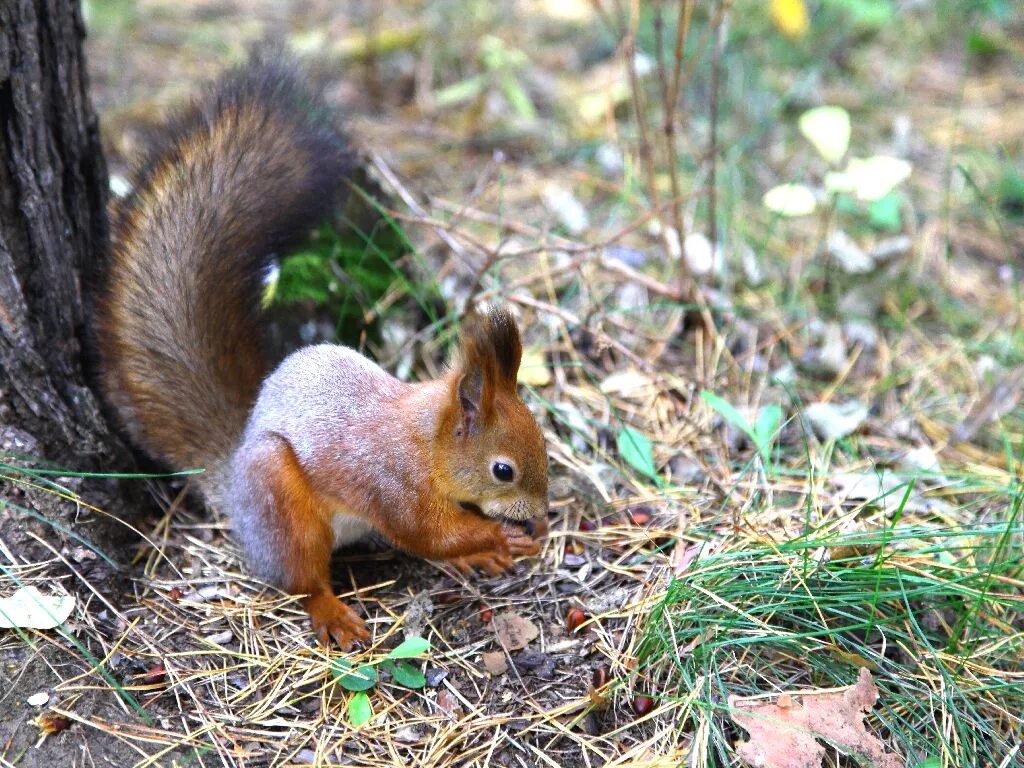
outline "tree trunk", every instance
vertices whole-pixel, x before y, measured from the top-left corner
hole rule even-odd
[[[66,0],[4,0],[0,5],[0,455],[29,454],[77,469],[98,469],[121,453],[107,428],[96,397],[88,387],[85,362],[87,305],[84,292],[85,278],[99,271],[107,246],[106,201],[107,178],[99,141],[98,122],[90,104],[82,48],[85,31],[77,2]]]
[[[106,200],[107,178],[100,145],[97,119],[90,106],[82,46],[84,28],[77,0],[0,0],[0,595],[6,596],[29,581],[46,593],[60,588],[78,595],[80,607],[97,598],[115,606],[126,592],[125,572],[114,565],[125,561],[133,552],[125,525],[66,498],[81,482],[75,478],[58,478],[61,491],[30,471],[44,461],[75,470],[111,471],[128,467],[128,454],[107,428],[99,403],[89,386],[86,328],[89,314],[86,277],[99,273],[107,247]],[[32,709],[13,704],[0,709],[0,738],[5,756],[17,755],[18,766],[79,765],[83,754],[98,753],[114,765],[130,765],[138,754],[101,730],[68,734],[37,749],[40,734]],[[94,667],[88,655],[79,654],[63,628],[49,632],[48,642],[8,643],[0,687],[10,702],[24,702],[29,695],[90,674]],[[98,689],[76,701],[75,708],[116,721],[124,712]],[[115,513],[124,509],[101,480],[81,487],[90,502]],[[100,620],[92,609],[87,627]]]

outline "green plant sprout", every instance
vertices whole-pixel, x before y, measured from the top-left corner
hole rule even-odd
[[[753,424],[738,410],[723,398],[707,390],[701,390],[701,399],[721,416],[724,420],[750,437],[758,452],[767,471],[770,471],[772,446],[780,428],[783,414],[781,406],[774,404],[769,404],[760,409]]]
[[[336,683],[353,694],[348,703],[347,713],[350,723],[355,726],[360,726],[368,722],[373,716],[372,704],[367,692],[379,683],[379,669],[385,670],[396,684],[411,689],[422,689],[426,683],[425,676],[417,667],[405,660],[421,656],[429,652],[431,646],[429,641],[421,637],[409,637],[380,660],[356,667],[345,658],[334,659],[331,666],[332,673]]]

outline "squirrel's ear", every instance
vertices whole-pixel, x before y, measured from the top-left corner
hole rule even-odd
[[[484,407],[484,377],[482,371],[477,367],[464,368],[457,382],[456,391],[460,412],[460,418],[459,429],[465,434],[475,434],[481,422],[481,413]]]
[[[462,416],[461,427],[471,434],[483,423],[487,421],[493,408],[495,394],[500,390],[515,393],[517,373],[521,361],[522,349],[518,330],[510,313],[504,309],[492,309],[485,316],[472,312],[465,317],[460,328],[460,361],[457,378],[456,395]]]

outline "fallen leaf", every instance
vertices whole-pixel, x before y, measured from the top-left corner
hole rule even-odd
[[[812,190],[801,184],[790,183],[777,186],[767,191],[762,200],[764,206],[771,211],[785,217],[797,217],[811,214],[817,209],[817,202]]]
[[[616,394],[626,396],[646,397],[656,388],[656,384],[650,376],[635,370],[627,370],[614,373],[606,377],[599,385],[601,392],[610,395]]]
[[[880,506],[890,513],[898,509],[908,512],[929,512],[944,515],[950,506],[945,500],[925,496],[914,488],[908,496],[907,492],[911,479],[893,472],[882,473],[876,472],[842,472],[831,476],[830,481],[837,486],[839,501],[868,501]]]
[[[843,108],[838,106],[820,106],[804,112],[799,119],[799,130],[811,142],[822,157],[831,163],[837,163],[845,154],[849,146],[851,126],[849,113]]]
[[[543,351],[539,349],[528,349],[523,352],[522,358],[517,378],[517,382],[536,387],[541,387],[549,385],[552,379],[550,370],[548,369]]]
[[[687,543],[684,547],[680,541],[673,550],[670,560],[673,571],[676,576],[681,577],[699,555],[701,551],[701,545],[692,543]]]
[[[746,701],[737,696],[729,696],[728,702],[734,722],[749,733],[749,740],[737,742],[737,753],[748,765],[760,768],[820,768],[827,751],[818,743],[819,739],[856,760],[864,768],[905,768],[905,763],[898,755],[886,752],[881,742],[864,728],[863,717],[877,702],[878,692],[869,670],[861,668],[856,684],[843,690],[810,694],[781,694],[775,703],[760,700]]]
[[[503,613],[494,614],[491,623],[500,644],[507,650],[520,650],[524,648],[533,640],[539,636],[539,631],[535,624],[528,619],[512,611],[507,611]]]
[[[637,471],[652,479],[659,479],[653,456],[653,446],[651,440],[646,435],[631,427],[625,427],[617,434],[617,448],[620,456]]]
[[[868,416],[868,407],[857,401],[850,401],[842,404],[818,403],[807,406],[804,411],[804,415],[818,437],[823,440],[832,440],[842,438],[856,431]]]
[[[845,171],[828,173],[825,177],[825,186],[828,191],[835,193],[851,193],[858,199],[864,202],[874,202],[884,197],[910,176],[912,171],[911,164],[899,158],[884,156],[874,156],[867,158],[851,158]]]
[[[45,595],[32,585],[20,588],[12,595],[6,598],[0,598],[0,628],[27,628],[43,630],[54,628],[62,624],[69,618],[75,607],[75,597],[70,595]]]
[[[553,18],[563,21],[584,22],[592,18],[595,12],[593,5],[585,0],[543,0],[540,5],[542,11]]]
[[[489,674],[497,676],[505,673],[508,667],[506,655],[503,651],[495,651],[493,652],[486,652],[482,654],[482,659],[484,668]]]
[[[869,472],[841,472],[833,475],[830,480],[837,487],[840,500],[861,501],[872,501],[882,498],[899,490],[899,496],[903,495],[907,481],[895,473]]]
[[[436,704],[439,709],[451,719],[457,719],[462,712],[462,708],[458,697],[447,688],[442,688],[438,693],[436,700]]]

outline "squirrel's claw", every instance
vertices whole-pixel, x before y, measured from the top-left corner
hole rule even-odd
[[[310,616],[314,632],[322,645],[329,646],[334,643],[344,650],[349,648],[353,642],[368,639],[370,634],[364,620],[350,607],[331,594],[325,593],[308,599],[306,606]]]
[[[503,531],[507,548],[512,557],[537,555],[540,551],[540,545],[538,541],[526,532],[514,525],[510,526],[503,526]]]
[[[513,566],[514,557],[537,555],[540,550],[539,542],[517,525],[509,523],[501,526],[501,536],[499,548],[448,559],[451,565],[465,576],[471,576],[475,570],[480,570],[491,576],[499,576]]]
[[[492,576],[499,576],[512,566],[513,562],[510,556],[495,551],[491,551],[455,558],[449,561],[458,571],[467,576],[471,576],[475,569],[479,569]]]

